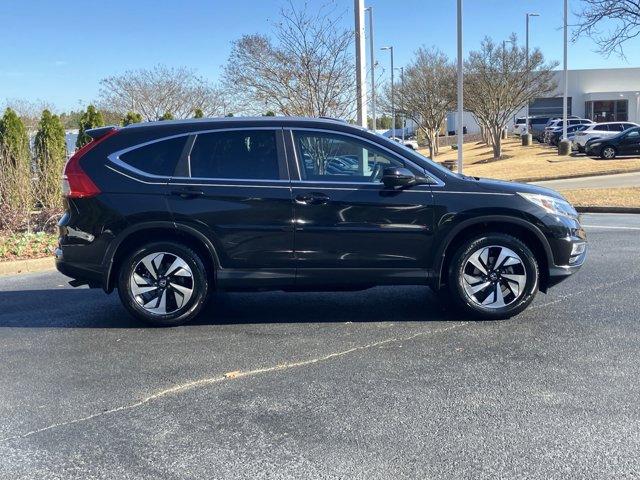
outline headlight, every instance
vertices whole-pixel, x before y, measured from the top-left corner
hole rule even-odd
[[[575,218],[577,218],[578,214],[574,207],[571,204],[564,200],[540,194],[527,193],[519,192],[519,195],[531,202],[541,207],[548,212],[554,214]]]

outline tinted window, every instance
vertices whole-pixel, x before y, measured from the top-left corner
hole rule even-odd
[[[620,132],[626,129],[624,125],[622,124],[610,124],[609,126],[609,130],[612,131],[616,131]]]
[[[140,147],[120,155],[119,159],[132,167],[144,172],[156,175],[165,176],[172,176],[177,162],[181,156],[186,140],[186,136],[160,141],[144,146]]]
[[[371,145],[346,136],[311,132],[295,132],[295,139],[303,179],[312,180],[360,182],[380,182],[384,168],[389,167],[404,167],[402,162],[384,153]]]
[[[190,156],[191,177],[216,178],[253,179],[280,179],[279,171],[275,132],[271,130],[246,130],[244,131],[229,131],[200,134],[197,137]]]
[[[626,134],[626,138],[632,138],[636,139],[640,137],[640,130],[633,129],[635,130],[631,130]]]

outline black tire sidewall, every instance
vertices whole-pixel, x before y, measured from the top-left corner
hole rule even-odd
[[[510,235],[498,233],[493,233],[467,240],[459,247],[454,256],[450,265],[448,283],[453,302],[456,306],[464,311],[482,319],[499,319],[512,317],[525,309],[533,300],[538,291],[540,274],[538,264],[532,251],[521,241]],[[481,248],[490,245],[497,245],[507,247],[519,255],[523,262],[527,273],[527,281],[525,287],[525,293],[514,303],[499,309],[490,309],[482,307],[469,298],[464,290],[463,281],[463,269],[469,256]]]
[[[123,305],[133,316],[150,324],[160,326],[176,326],[192,320],[200,311],[206,302],[209,287],[206,269],[200,257],[191,249],[181,244],[174,242],[154,242],[138,248],[129,255],[121,264],[118,277],[118,292]],[[190,267],[193,275],[194,291],[186,306],[175,312],[164,315],[155,315],[147,312],[136,302],[130,289],[130,277],[133,269],[142,258],[154,252],[165,252],[175,254],[184,260]]]

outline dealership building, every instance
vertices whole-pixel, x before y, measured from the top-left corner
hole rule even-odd
[[[597,122],[614,121],[628,121],[640,123],[640,68],[613,68],[604,69],[568,70],[568,114],[590,119]],[[530,105],[530,116],[562,116],[563,110],[563,88],[564,84],[562,71],[555,71],[557,86],[556,90],[553,94],[543,98],[537,98]],[[476,133],[480,129],[470,113],[465,112],[464,123],[469,133]],[[447,131],[455,131],[455,112],[450,112],[447,118]],[[514,116],[517,117],[524,116],[524,108]]]

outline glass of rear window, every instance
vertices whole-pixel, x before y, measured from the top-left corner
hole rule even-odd
[[[161,176],[169,177],[173,175],[175,168],[184,148],[187,136],[181,136],[144,145],[127,152],[120,155],[119,159],[131,167],[143,173]]]

